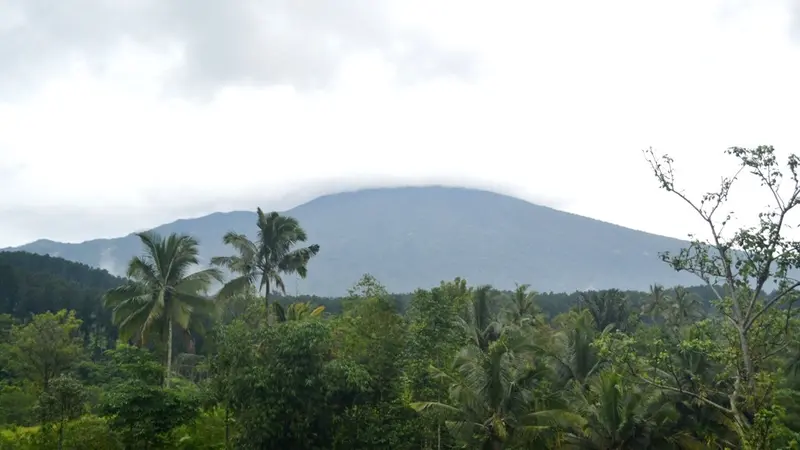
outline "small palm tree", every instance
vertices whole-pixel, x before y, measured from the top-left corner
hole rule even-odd
[[[650,286],[649,298],[642,307],[642,313],[651,317],[654,322],[656,317],[660,315],[665,306],[668,302],[668,297],[663,286],[658,284],[655,284]]]
[[[275,315],[275,321],[280,322],[295,321],[308,320],[321,317],[325,310],[325,306],[320,306],[314,307],[310,302],[298,302],[290,304],[285,308],[278,302],[273,303],[273,308]]]
[[[602,331],[609,327],[622,331],[626,331],[628,324],[630,311],[628,303],[624,293],[617,289],[611,289],[606,291],[582,293],[580,299],[580,304],[584,307],[589,310],[594,320],[597,331]]]
[[[592,378],[587,389],[575,384],[571,392],[570,403],[574,412],[586,420],[582,427],[576,428],[566,435],[567,448],[586,450],[626,450],[696,448],[691,445],[696,443],[689,434],[678,433],[674,426],[678,419],[678,415],[672,403],[660,393],[643,389],[634,383],[624,380],[622,376],[613,371],[607,370]]]
[[[539,319],[540,312],[535,302],[536,292],[529,291],[530,285],[526,284],[518,284],[512,296],[512,301],[507,316],[507,321],[512,324],[519,326],[526,324],[535,324]]]
[[[243,234],[231,232],[224,234],[223,241],[237,252],[234,256],[220,256],[212,258],[211,264],[229,269],[235,276],[220,291],[218,295],[222,300],[246,289],[250,286],[257,286],[258,292],[263,292],[265,304],[268,308],[268,298],[273,288],[278,288],[284,295],[286,291],[282,275],[296,274],[303,278],[307,276],[307,265],[310,259],[319,252],[319,244],[300,248],[293,248],[298,244],[307,241],[306,233],[295,218],[281,215],[276,212],[265,213],[258,207],[257,212],[257,223],[258,233],[256,241],[252,241]]]
[[[669,303],[665,312],[666,320],[671,326],[678,326],[692,323],[703,318],[703,309],[698,297],[683,287],[677,287],[673,289],[674,296]]]
[[[191,272],[198,263],[198,243],[196,239],[188,235],[174,233],[165,238],[153,232],[137,233],[144,247],[144,255],[131,258],[127,271],[128,282],[105,293],[103,300],[105,306],[112,310],[112,320],[119,328],[121,336],[144,344],[151,334],[160,330],[163,334],[167,354],[164,382],[168,386],[171,373],[174,327],[188,331],[195,315],[199,312],[208,312],[212,310],[213,304],[205,294],[213,281],[223,282],[219,269],[209,268]]]
[[[556,379],[560,387],[564,387],[572,383],[576,383],[580,386],[585,386],[586,382],[599,370],[603,367],[604,361],[600,358],[592,344],[600,332],[596,331],[592,316],[588,310],[571,311],[559,319],[559,329],[552,333],[550,341],[542,352],[552,358],[555,364]]]

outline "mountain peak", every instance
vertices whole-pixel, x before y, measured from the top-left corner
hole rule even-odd
[[[474,284],[489,283],[501,288],[512,288],[515,283],[529,283],[539,291],[574,291],[588,286],[644,289],[655,282],[671,285],[695,281],[690,277],[675,272],[658,259],[658,252],[674,251],[687,244],[678,240],[646,233],[533,204],[517,198],[483,190],[441,186],[364,189],[321,196],[285,212],[299,220],[309,236],[309,243],[321,244],[321,253],[310,262],[308,279],[286,283],[303,294],[340,295],[365,273],[371,273],[394,292],[409,292],[419,287],[429,287],[459,275]],[[203,259],[231,253],[221,242],[222,234],[231,230],[255,235],[255,213],[250,211],[233,211],[177,221],[154,228],[161,233],[179,232],[192,234],[200,240]],[[140,253],[139,240],[129,237],[68,245],[42,239],[18,248],[36,253],[49,253],[97,267],[123,267],[132,256]]]

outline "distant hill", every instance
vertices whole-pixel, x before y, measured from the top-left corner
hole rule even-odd
[[[675,251],[688,244],[683,241],[642,232],[529,203],[520,199],[479,190],[438,187],[405,187],[364,190],[323,196],[285,212],[298,219],[308,233],[311,243],[321,244],[320,254],[309,264],[309,278],[300,281],[286,280],[288,294],[341,295],[365,273],[373,273],[391,292],[409,292],[419,287],[432,287],[442,280],[462,276],[472,284],[490,283],[499,288],[512,288],[515,282],[529,283],[538,291],[570,292],[574,290],[611,288],[643,290],[656,281],[665,285],[694,284],[698,281],[690,275],[676,273],[657,258],[658,251]],[[141,252],[138,238],[131,235],[114,239],[98,239],[76,244],[40,240],[15,249],[61,257],[122,274],[129,258]],[[207,263],[211,256],[230,254],[220,239],[225,232],[231,230],[254,234],[255,213],[242,211],[214,214],[194,219],[181,220],[155,228],[158,233],[189,232],[200,240],[202,256]]]
[[[27,319],[32,314],[63,309],[74,309],[88,327],[95,320],[99,324],[110,325],[108,312],[101,308],[101,297],[105,291],[122,283],[123,279],[113,276],[106,271],[59,258],[18,251],[20,252],[0,252],[0,314],[10,314],[21,319]]]

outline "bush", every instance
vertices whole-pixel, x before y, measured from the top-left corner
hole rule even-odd
[[[97,416],[87,415],[67,423],[64,429],[64,450],[119,450],[123,448],[117,437],[110,429],[105,419]],[[58,445],[58,435],[55,426],[47,426],[45,427],[31,427],[25,428],[19,427],[12,429],[0,431],[0,450],[56,450]]]
[[[176,441],[174,444],[174,448],[182,450],[216,450],[225,448],[225,412],[223,408],[215,408],[201,414],[193,423],[184,425],[175,430],[174,434]]]

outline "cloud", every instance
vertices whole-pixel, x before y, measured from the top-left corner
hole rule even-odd
[[[182,218],[200,217],[211,213],[238,210],[254,211],[258,207],[267,210],[285,211],[324,195],[366,188],[383,187],[438,185],[481,189],[519,197],[538,204],[563,209],[567,204],[565,200],[553,194],[539,194],[531,195],[513,184],[491,181],[477,177],[438,176],[432,177],[384,175],[386,176],[336,177],[299,182],[292,189],[267,194],[245,190],[225,192],[182,192],[176,189],[153,190],[146,193],[146,207],[105,207],[101,209],[87,205],[52,205],[46,208],[17,206],[5,208],[0,203],[0,215],[3,219],[0,229],[25,230],[26,238],[5,242],[0,236],[0,247],[19,245],[40,238],[48,238],[62,241],[79,242],[86,239],[85,234],[87,229],[93,230],[91,238],[109,238],[120,237],[136,230],[145,230]],[[107,249],[102,255],[103,267],[116,274],[120,269],[114,266],[113,249]]]
[[[676,157],[683,187],[694,194],[715,186],[724,147],[773,144],[782,151],[797,150],[800,53],[787,34],[790,17],[784,0],[735,0],[652,2],[637,0],[487,3],[474,0],[361,0],[330,2],[167,0],[75,0],[67,3],[38,0],[1,0],[0,9],[0,123],[0,246],[19,244],[42,237],[70,241],[112,236],[218,210],[286,207],[354,184],[451,183],[492,188],[568,211],[679,238],[699,227],[683,205],[657,189],[639,150],[650,146]],[[720,18],[722,4],[731,5],[726,17]]]
[[[347,57],[363,53],[378,53],[398,67],[400,81],[410,82],[441,76],[468,76],[472,71],[474,62],[470,54],[440,47],[423,30],[391,20],[392,0],[350,0],[343,2],[320,0],[293,1],[281,0],[240,0],[234,1],[202,0],[77,0],[69,2],[55,2],[48,0],[6,0],[0,4],[0,61],[4,62],[0,75],[0,101],[22,92],[29,92],[53,74],[66,69],[76,60],[86,61],[93,70],[101,73],[108,69],[117,52],[126,45],[142,47],[173,60],[164,80],[168,94],[207,98],[223,87],[233,85],[257,86],[290,85],[301,91],[328,87]]]
[[[792,14],[791,28],[792,32],[792,36],[798,41],[800,41],[800,0],[790,0],[790,10]]]

